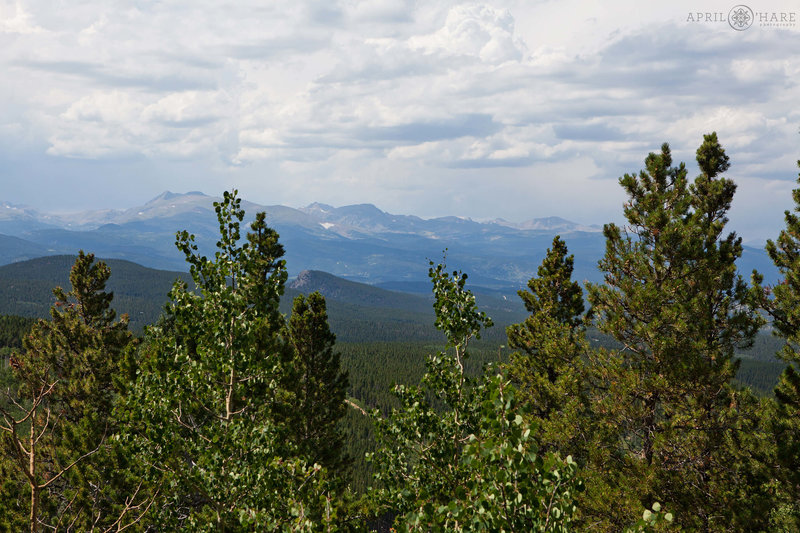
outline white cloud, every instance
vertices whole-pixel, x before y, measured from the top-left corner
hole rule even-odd
[[[481,3],[341,0],[337,2],[196,2],[143,3],[83,1],[60,7],[40,1],[0,3],[0,66],[8,74],[0,88],[0,139],[31,154],[113,162],[118,158],[143,158],[157,176],[171,175],[171,161],[192,161],[191,175],[175,176],[176,184],[198,180],[197,168],[209,169],[205,183],[243,181],[255,195],[262,191],[297,203],[370,201],[397,211],[525,219],[558,202],[543,197],[579,191],[569,200],[586,213],[618,213],[619,203],[599,204],[599,199],[616,197],[616,176],[640,168],[646,153],[669,141],[677,157],[690,161],[703,133],[716,129],[733,162],[732,170],[752,190],[761,182],[792,180],[799,122],[800,28],[756,28],[736,33],[725,24],[689,23],[686,14],[697,9],[691,1],[646,5],[630,1],[603,3],[501,0]],[[764,206],[766,192],[736,204],[742,219]],[[800,11],[790,2],[777,2],[768,9]]]
[[[498,63],[506,61],[519,60],[525,52],[525,46],[514,34],[514,18],[508,9],[497,9],[484,5],[460,5],[451,9],[442,28],[430,35],[416,36],[409,40],[409,44],[412,49],[421,49],[428,53],[442,53],[446,56],[470,56],[478,58],[483,62]]]
[[[0,33],[21,34],[31,34],[42,33],[44,30],[40,27],[32,23],[30,14],[24,8],[23,3],[18,0],[13,2],[6,1],[0,2]]]

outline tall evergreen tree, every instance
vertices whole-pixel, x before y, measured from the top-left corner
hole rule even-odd
[[[730,466],[731,457],[724,445],[737,425],[736,396],[728,385],[735,372],[734,350],[751,342],[761,322],[754,310],[753,294],[736,271],[735,261],[742,255],[741,240],[732,233],[722,236],[736,185],[719,174],[728,169],[728,160],[714,133],[705,136],[696,156],[701,173],[690,186],[684,163],[674,168],[669,147],[664,143],[660,154],[651,153],[645,160],[646,169],[637,175],[626,174],[619,180],[629,196],[623,210],[628,223],[623,229],[614,224],[605,225],[606,253],[600,264],[606,284],[589,284],[589,300],[599,328],[623,344],[623,349],[605,353],[599,369],[600,386],[607,391],[596,403],[607,424],[605,455],[597,458],[600,467],[617,473],[618,477],[596,492],[599,507],[610,505],[609,497],[617,501],[660,500],[675,509],[685,528],[724,529],[733,521],[732,514],[745,503],[735,500],[735,485],[739,482]]]
[[[785,227],[776,241],[769,240],[765,249],[782,276],[781,282],[771,289],[772,299],[764,298],[764,305],[772,318],[775,333],[788,341],[779,356],[789,364],[783,372],[775,389],[776,409],[774,424],[774,436],[777,447],[777,470],[782,483],[779,494],[783,501],[779,509],[780,519],[787,529],[800,529],[800,373],[797,368],[800,363],[800,215],[800,187],[793,190],[792,195],[795,205],[793,211],[785,211]]]
[[[126,524],[125,519],[134,521],[144,506],[135,488],[115,485],[121,481],[114,471],[118,465],[110,437],[118,428],[111,409],[116,395],[115,381],[121,379],[120,361],[132,341],[127,315],[115,322],[115,312],[109,307],[114,294],[104,291],[111,270],[102,262],[94,263],[94,256],[81,251],[70,273],[71,290],[53,289],[56,301],[51,310],[51,320],[40,320],[23,342],[23,351],[10,357],[17,385],[8,407],[3,407],[1,420],[4,489],[12,491],[4,497],[0,506],[7,528],[16,531],[24,520],[29,531],[35,532],[45,528],[86,530]],[[113,501],[118,489],[129,492],[121,500]],[[29,499],[26,506],[20,499],[24,497]]]
[[[528,291],[520,290],[518,293],[529,313],[534,314],[544,312],[553,317],[559,322],[575,330],[583,325],[583,313],[585,309],[581,287],[578,282],[571,280],[574,268],[574,255],[568,255],[567,245],[559,236],[555,236],[551,246],[547,251],[542,263],[538,268],[536,277],[531,278],[528,282]]]
[[[292,396],[291,413],[287,413],[287,423],[291,436],[301,456],[307,457],[312,463],[318,463],[332,471],[344,473],[347,469],[350,460],[344,455],[344,439],[340,425],[347,409],[345,402],[348,385],[348,374],[341,370],[340,354],[334,350],[335,336],[329,329],[325,298],[320,293],[314,292],[307,297],[299,296],[295,298],[288,325],[287,336],[293,351],[293,356],[287,372],[286,388]]]
[[[589,430],[588,405],[585,384],[585,356],[588,352],[583,324],[584,304],[580,285],[571,279],[574,259],[568,252],[565,242],[556,236],[537,272],[539,276],[529,279],[528,290],[518,291],[530,315],[523,323],[510,326],[506,329],[510,348],[517,350],[511,355],[507,374],[518,389],[517,398],[528,404],[538,429],[535,438],[544,449],[553,449],[579,457],[583,456],[580,443],[589,440],[585,432]]]

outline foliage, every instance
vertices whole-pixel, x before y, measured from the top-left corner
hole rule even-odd
[[[673,522],[673,516],[671,513],[662,511],[662,505],[658,502],[654,502],[650,509],[645,509],[640,520],[632,526],[626,528],[625,533],[634,533],[655,531],[658,526],[665,526]]]
[[[338,472],[343,477],[350,461],[343,452],[344,444],[340,423],[347,409],[345,401],[348,385],[348,374],[341,371],[340,354],[334,351],[335,335],[330,331],[324,297],[317,291],[307,297],[301,296],[295,298],[287,329],[286,336],[292,348],[292,358],[285,374],[284,385],[291,396],[290,409],[284,415],[285,423],[300,455],[307,458],[313,464],[318,463],[331,471]]]
[[[732,474],[724,446],[738,426],[730,382],[736,371],[735,349],[749,344],[762,322],[755,312],[754,293],[736,272],[735,260],[742,255],[741,240],[733,233],[723,236],[727,213],[736,187],[732,181],[719,175],[728,168],[728,160],[714,133],[706,136],[696,155],[701,174],[689,185],[685,164],[673,167],[669,146],[664,143],[660,154],[651,153],[645,160],[646,170],[619,178],[630,200],[623,207],[628,226],[605,225],[607,248],[599,267],[606,272],[604,285],[589,285],[589,300],[600,331],[612,335],[624,349],[598,352],[596,362],[599,397],[595,400],[598,414],[605,418],[605,430],[595,448],[604,451],[593,459],[595,469],[615,473],[588,491],[594,494],[596,510],[605,514],[612,501],[630,509],[636,501],[660,499],[675,511],[683,527],[722,529],[737,511],[736,494],[744,478]]]
[[[579,443],[587,440],[585,433],[590,427],[585,379],[585,356],[588,351],[582,317],[584,306],[580,284],[571,280],[574,256],[568,256],[566,244],[557,236],[538,270],[538,276],[529,279],[528,290],[518,292],[530,314],[522,324],[511,325],[507,329],[509,347],[518,351],[512,353],[508,367],[509,377],[519,389],[519,396],[528,406],[532,414],[532,421],[540,428],[535,439],[546,449],[560,450],[575,456],[585,456]]]
[[[31,532],[42,528],[103,529],[135,523],[149,502],[135,486],[126,485],[126,478],[114,474],[121,460],[110,438],[118,425],[111,412],[121,374],[120,363],[132,341],[126,316],[115,322],[115,313],[110,307],[113,296],[104,289],[111,272],[106,265],[81,251],[70,273],[71,290],[53,289],[56,301],[51,309],[51,321],[39,320],[23,342],[23,351],[11,357],[10,364],[14,371],[15,386],[7,392],[9,402],[2,410],[2,468],[5,480],[3,491],[13,491],[10,496],[2,498],[3,514],[8,529],[21,528],[24,521]]]
[[[567,325],[573,330],[581,326],[583,322],[582,315],[585,309],[580,285],[571,279],[574,267],[574,256],[568,254],[566,243],[557,235],[547,251],[544,259],[537,271],[537,277],[531,278],[528,282],[528,291],[517,291],[523,301],[527,311],[533,315],[546,314],[552,316],[557,322]]]
[[[74,530],[311,531],[363,530],[376,511],[402,531],[661,531],[673,529],[715,531],[798,531],[800,520],[800,187],[794,193],[795,211],[786,213],[786,228],[766,249],[784,278],[776,287],[749,286],[735,271],[742,241],[724,229],[736,185],[721,175],[730,164],[714,133],[696,151],[701,174],[690,183],[684,164],[673,167],[668,145],[647,157],[645,171],[619,179],[627,193],[626,226],[606,225],[605,285],[589,285],[590,313],[586,316],[580,286],[572,280],[573,258],[557,236],[536,275],[519,294],[529,315],[506,330],[511,357],[503,351],[501,333],[481,336],[492,323],[466,288],[467,276],[430,263],[435,328],[415,297],[400,298],[314,273],[327,287],[352,291],[351,297],[328,302],[318,293],[295,298],[288,321],[280,313],[290,310],[282,245],[259,213],[242,243],[240,228],[244,215],[235,191],[215,205],[221,235],[213,258],[199,256],[193,236],[181,231],[176,238],[192,272],[174,285],[164,312],[136,353],[127,318],[115,321],[107,267],[81,252],[71,272],[72,291],[57,290],[49,321],[39,321],[27,335],[25,319],[0,317],[0,385],[0,531]],[[150,317],[164,299],[156,294],[163,275],[141,289],[149,274],[124,264],[124,304],[143,298]],[[31,292],[30,304],[42,310],[51,300],[42,289],[51,282],[32,273],[13,289]],[[758,397],[733,377],[766,390],[778,378],[773,354],[779,343],[783,362],[774,397]],[[758,304],[769,314],[779,338],[753,337],[762,321],[754,310]],[[370,493],[365,476],[375,473],[374,509],[357,500],[350,489]],[[448,345],[434,356],[424,357],[443,333]],[[48,277],[67,259],[48,257]],[[9,265],[2,272],[28,275],[24,267]],[[336,345],[333,330],[355,343]],[[505,375],[486,363],[500,361]],[[358,455],[371,451],[369,467]]]
[[[49,318],[49,310],[53,302],[52,287],[69,283],[68,272],[75,260],[75,256],[60,255],[46,257],[0,266],[0,314],[5,313],[37,318]],[[129,314],[129,328],[136,333],[141,333],[145,325],[151,324],[157,320],[167,299],[166,295],[176,278],[190,280],[188,273],[157,270],[119,259],[103,260],[115,274],[108,282],[107,289],[115,293],[111,305],[118,315]]]
[[[573,497],[579,486],[574,479],[576,467],[570,458],[563,462],[555,454],[539,455],[528,424],[522,416],[515,398],[515,390],[502,375],[487,375],[477,383],[465,376],[464,367],[469,341],[479,336],[481,328],[491,325],[491,320],[476,308],[474,297],[465,287],[467,277],[459,272],[447,273],[444,266],[431,264],[430,274],[435,299],[436,325],[448,339],[447,351],[427,359],[427,371],[419,386],[396,386],[394,390],[401,406],[384,419],[375,411],[379,448],[373,458],[378,471],[375,478],[383,484],[381,501],[398,515],[399,528],[409,531],[456,531],[477,530],[500,531],[567,531],[574,510]]]
[[[180,281],[173,287],[163,321],[149,330],[137,382],[125,403],[133,431],[126,437],[148,469],[144,473],[164,485],[162,506],[155,520],[161,528],[172,529],[182,526],[197,531],[284,530],[310,530],[322,527],[336,519],[325,469],[298,456],[285,427],[276,422],[276,413],[284,412],[291,395],[281,387],[284,369],[292,354],[280,335],[285,324],[277,306],[287,277],[277,233],[266,226],[264,213],[258,213],[244,244],[240,244],[239,224],[245,215],[234,190],[215,205],[221,234],[213,260],[197,255],[193,237],[184,231],[178,234],[177,245],[187,256],[195,286],[194,291]]]
[[[775,389],[776,402],[773,417],[773,434],[777,449],[775,469],[781,482],[776,492],[781,504],[773,513],[771,520],[775,530],[797,530],[800,526],[800,440],[800,373],[797,368],[800,363],[800,215],[800,188],[793,190],[792,196],[795,203],[794,212],[785,211],[785,227],[776,241],[767,241],[766,251],[777,267],[782,277],[781,282],[770,290],[762,291],[764,307],[772,317],[775,333],[787,341],[779,355],[788,365],[783,372]]]

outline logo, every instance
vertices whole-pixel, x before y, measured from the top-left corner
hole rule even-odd
[[[736,31],[743,31],[755,25],[764,28],[796,28],[798,21],[798,12],[780,11],[753,11],[748,5],[740,4],[731,8],[727,14],[723,11],[709,12],[703,11],[689,12],[685,21],[690,23],[719,24],[724,25],[726,21],[728,26]]]
[[[754,15],[752,10],[746,5],[737,5],[731,9],[728,15],[728,23],[734,30],[741,31],[745,30],[751,26],[754,20]]]

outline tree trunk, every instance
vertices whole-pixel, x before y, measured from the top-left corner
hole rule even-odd
[[[31,486],[30,524],[30,529],[31,533],[38,533],[38,519],[39,488],[36,482],[35,445],[35,414],[31,417],[30,426],[29,459],[29,482]]]

